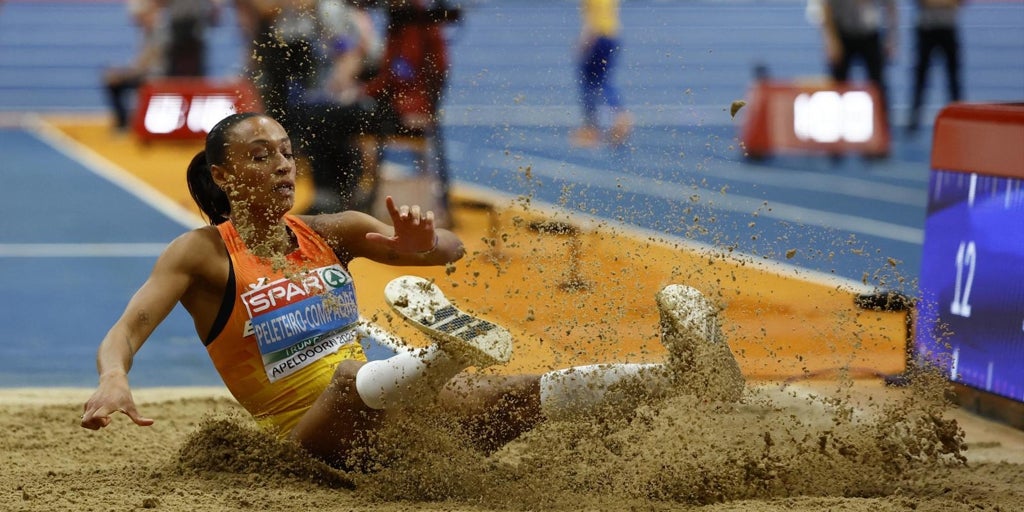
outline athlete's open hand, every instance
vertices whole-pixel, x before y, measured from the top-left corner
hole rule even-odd
[[[84,412],[81,419],[81,426],[95,431],[112,423],[111,414],[118,412],[125,414],[138,426],[151,426],[155,420],[143,417],[138,413],[126,379],[122,381],[111,382],[103,380],[97,390],[84,405]]]
[[[428,211],[424,214],[418,205],[396,207],[392,196],[387,196],[385,201],[394,229],[394,236],[388,236],[381,233],[370,232],[365,235],[367,240],[387,245],[397,252],[414,253],[425,253],[435,249],[438,240],[434,225],[434,215],[432,211]]]

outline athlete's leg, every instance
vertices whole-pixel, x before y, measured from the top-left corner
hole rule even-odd
[[[437,344],[423,349],[415,349],[399,353],[387,359],[368,362],[358,370],[355,381],[357,393],[368,407],[375,409],[390,409],[420,406],[434,399],[448,381],[472,364],[467,360],[457,358],[442,350]]]
[[[599,48],[596,42],[583,50],[578,68],[579,90],[582,113],[581,126],[571,134],[570,139],[573,145],[583,147],[595,147],[599,142],[601,137],[598,115],[598,103],[601,98],[605,74],[605,67],[598,54]]]
[[[343,458],[360,436],[379,425],[383,417],[383,410],[423,405],[436,398],[444,386],[454,376],[471,365],[470,361],[453,357],[436,346],[420,349],[403,346],[401,341],[375,324],[365,321],[356,327],[360,336],[373,337],[376,344],[393,353],[392,357],[366,362],[348,360],[339,364],[329,385],[289,435],[314,456],[338,466],[351,466],[359,461],[348,461]]]
[[[633,117],[626,107],[619,89],[613,79],[613,74],[621,48],[618,39],[606,37],[601,37],[596,44],[600,47],[599,56],[603,63],[604,69],[600,86],[603,99],[613,113],[612,124],[608,134],[609,139],[612,144],[620,144],[626,141],[632,131]]]
[[[295,441],[312,455],[330,464],[340,467],[351,467],[359,463],[356,461],[345,460],[345,456],[362,435],[378,426],[383,417],[382,411],[372,409],[365,404],[356,389],[356,375],[363,362],[347,359],[339,364],[328,387],[319,397],[305,414],[290,434],[290,438]]]
[[[637,364],[611,363],[574,367],[548,372],[542,375],[493,376],[463,373],[453,378],[439,395],[440,404],[447,411],[456,415],[460,424],[467,430],[477,447],[488,452],[495,450],[533,428],[543,420],[563,420],[591,415],[600,410],[625,412],[648,400],[666,396],[672,385],[670,372],[665,365],[654,363]]]
[[[289,435],[313,455],[334,465],[348,467],[359,462],[344,460],[344,456],[363,434],[379,425],[385,410],[421,406],[435,399],[447,382],[470,365],[446,354],[435,346],[424,349],[417,349],[400,352],[390,358],[366,363],[350,360],[340,362],[329,384]]]
[[[686,285],[668,285],[655,296],[659,311],[662,342],[668,352],[667,363],[618,363],[583,366],[549,372],[540,377],[540,406],[546,417],[553,419],[588,413],[598,407],[632,408],[646,399],[662,398],[672,392],[697,395],[712,400],[735,401],[741,397],[746,382],[721,330],[718,307],[697,290]]]
[[[664,397],[672,387],[671,375],[666,366],[659,363],[612,363],[580,366],[547,372],[539,378],[539,399],[541,410],[546,418],[555,420],[588,414],[598,408],[613,409],[624,411],[634,408],[644,400]]]
[[[486,452],[494,451],[534,427],[544,419],[541,409],[539,375],[486,375],[462,373],[451,380],[439,396],[439,402],[445,410],[456,415],[460,423],[478,448]]]
[[[459,311],[430,281],[410,276],[395,279],[386,289],[386,296],[392,307],[411,323],[436,338],[447,338],[447,348],[470,358],[452,356],[439,346],[402,352],[390,359],[371,362],[359,369],[352,385],[364,402],[375,408],[419,405],[436,396],[443,407],[459,415],[461,423],[470,429],[481,448],[493,451],[545,419],[559,419],[609,406],[633,407],[644,399],[661,397],[674,387],[714,399],[735,400],[739,398],[744,384],[739,368],[721,332],[717,308],[697,290],[684,285],[670,285],[656,295],[661,319],[663,343],[669,351],[668,364],[647,363],[637,364],[619,363],[584,366],[549,372],[543,375],[491,376],[461,374],[472,359],[505,362],[512,348],[477,344],[485,340],[511,342],[507,334],[496,336],[503,328]],[[344,403],[353,400],[349,394]]]

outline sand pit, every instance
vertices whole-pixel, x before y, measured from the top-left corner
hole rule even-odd
[[[740,404],[712,403],[683,395],[645,406],[630,417],[545,424],[490,456],[474,451],[438,417],[402,424],[402,435],[381,438],[386,465],[371,474],[343,473],[309,461],[292,447],[265,436],[223,390],[183,388],[140,389],[135,393],[143,413],[158,420],[151,428],[135,427],[122,416],[104,432],[85,431],[77,424],[88,389],[29,389],[0,391],[0,421],[4,430],[1,508],[14,511],[89,510],[289,511],[300,510],[699,510],[772,511],[1021,510],[1024,505],[1024,434],[952,409],[941,413],[941,419],[928,416],[943,410],[919,390],[885,388],[875,381],[837,382],[814,381],[783,387],[777,384],[750,384]]]

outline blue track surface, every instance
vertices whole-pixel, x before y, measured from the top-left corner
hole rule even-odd
[[[0,203],[0,216],[8,220],[0,226],[0,280],[3,284],[0,319],[10,332],[0,350],[0,387],[29,386],[81,386],[95,383],[95,353],[99,341],[120,314],[134,290],[146,279],[161,248],[186,228],[135,195],[96,174],[97,169],[65,155],[44,138],[24,130],[0,129],[0,152],[5,155],[2,165],[7,199]],[[141,353],[132,380],[136,385],[216,384],[217,377],[183,310],[178,306]]]
[[[579,119],[572,56],[578,21],[575,2],[520,0],[467,4],[466,21],[451,31],[453,71],[445,106],[446,140],[456,180],[550,203],[676,237],[733,247],[738,251],[847,279],[892,285],[894,273],[913,280],[920,270],[930,148],[928,133],[909,139],[900,130],[909,98],[912,11],[902,5],[900,54],[888,69],[896,132],[891,159],[869,163],[853,156],[837,163],[818,157],[778,157],[754,164],[743,159],[736,140],[742,116],[729,118],[728,104],[745,96],[755,64],[765,64],[774,77],[786,79],[821,76],[824,66],[819,31],[806,21],[802,1],[673,2],[644,0],[623,2],[624,49],[617,79],[639,124],[631,143],[622,150],[569,148],[566,138]],[[0,315],[11,334],[0,350],[0,385],[92,385],[95,345],[152,266],[157,248],[185,229],[124,188],[116,186],[26,129],[1,129],[1,172],[9,198],[0,205],[0,280],[6,290]],[[104,65],[129,61],[137,41],[121,2],[8,2],[0,6],[0,113],[105,111],[98,75]],[[1024,4],[1018,2],[968,3],[962,19],[966,100],[972,101],[1024,101]],[[184,314],[177,310],[138,357],[135,385],[214,384],[219,382]],[[230,9],[211,37],[213,75],[239,73],[240,40]],[[945,102],[941,67],[934,67],[926,104],[930,118]]]

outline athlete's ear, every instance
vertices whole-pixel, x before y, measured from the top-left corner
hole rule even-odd
[[[220,165],[213,164],[209,165],[211,177],[215,184],[223,190],[225,190],[225,187],[229,180],[229,173],[226,168]]]

